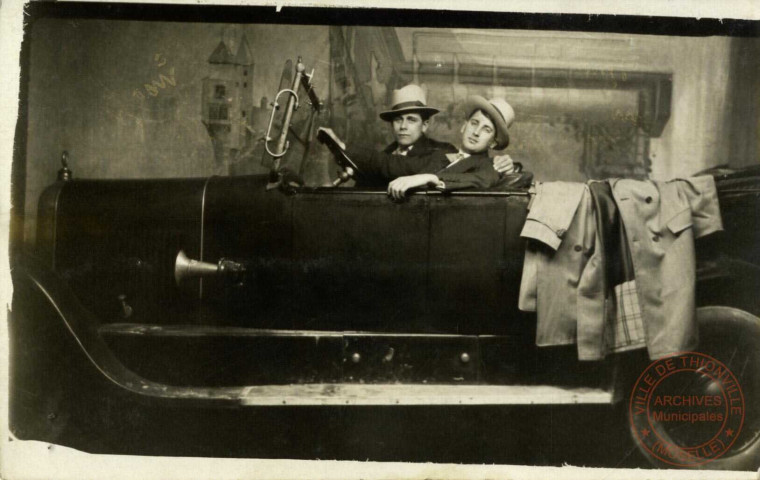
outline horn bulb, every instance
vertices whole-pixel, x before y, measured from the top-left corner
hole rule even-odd
[[[176,257],[174,273],[176,283],[179,285],[185,278],[194,277],[200,277],[214,275],[219,272],[219,265],[192,259],[190,259],[182,249]]]

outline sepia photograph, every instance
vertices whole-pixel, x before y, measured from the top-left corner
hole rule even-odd
[[[34,2],[25,5],[10,195],[10,266],[13,291],[8,314],[8,446],[31,444],[92,456],[165,457],[365,462],[365,470],[341,478],[368,478],[373,464],[393,463],[598,468],[691,474],[699,470],[757,472],[760,467],[760,23],[748,20],[388,9]]]

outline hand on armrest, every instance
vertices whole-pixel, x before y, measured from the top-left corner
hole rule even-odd
[[[433,174],[419,174],[413,175],[399,177],[389,183],[387,191],[389,196],[396,200],[402,199],[405,195],[407,190],[414,188],[425,186],[437,186],[440,182],[439,178]]]

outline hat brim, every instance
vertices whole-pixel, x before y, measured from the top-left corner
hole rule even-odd
[[[500,150],[505,148],[509,145],[510,141],[508,130],[508,126],[501,113],[485,98],[478,95],[474,95],[469,97],[465,105],[468,119],[475,110],[481,110],[487,113],[494,123],[496,130],[496,140],[497,144],[495,149]]]
[[[391,110],[380,113],[379,116],[382,120],[389,122],[393,120],[396,116],[407,113],[427,113],[429,117],[441,111],[435,108],[431,107],[410,106],[410,107],[403,108],[395,110]]]

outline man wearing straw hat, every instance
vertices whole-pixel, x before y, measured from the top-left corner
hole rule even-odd
[[[438,113],[438,109],[428,106],[423,89],[417,85],[411,84],[393,91],[390,110],[380,113],[380,118],[390,123],[396,140],[379,153],[364,149],[349,148],[347,152],[348,156],[359,163],[373,165],[388,162],[401,165],[408,165],[408,169],[402,170],[405,174],[421,172],[420,167],[428,164],[430,156],[439,151],[446,153],[456,153],[458,149],[451,144],[434,140],[425,135],[430,123],[430,117]],[[385,185],[390,179],[387,175],[370,173],[371,169],[357,176],[358,183],[365,186],[381,183]],[[493,167],[501,174],[514,172],[512,159],[507,155],[494,157]],[[339,140],[330,128],[321,128],[331,134],[346,151],[345,144]]]
[[[429,127],[431,117],[440,111],[427,105],[425,94],[422,88],[417,85],[411,84],[392,92],[391,109],[378,114],[381,119],[391,124],[395,140],[383,150],[384,153],[411,157],[419,157],[429,155],[438,150],[449,152],[455,152],[456,148],[451,144],[430,139],[425,133]]]
[[[461,129],[461,145],[457,152],[436,151],[427,156],[407,157],[379,152],[363,155],[356,151],[347,152],[358,168],[357,178],[370,177],[379,178],[389,182],[387,189],[389,195],[395,199],[402,199],[408,190],[420,187],[433,187],[442,191],[448,191],[472,188],[488,188],[496,184],[501,178],[487,152],[491,149],[505,149],[509,143],[509,135],[508,130],[514,119],[514,110],[508,102],[501,98],[486,99],[476,95],[468,98],[466,105],[467,118]]]
[[[388,177],[397,177],[388,184],[388,194],[396,199],[402,198],[409,189],[428,186],[443,191],[448,191],[472,188],[488,188],[497,183],[500,178],[488,154],[489,149],[505,149],[510,141],[508,130],[515,117],[514,110],[508,102],[501,98],[486,99],[477,95],[468,98],[465,107],[468,116],[461,129],[461,145],[457,153],[436,152],[432,154],[427,164],[403,165],[390,159],[385,159],[381,162],[357,162],[358,168]]]

